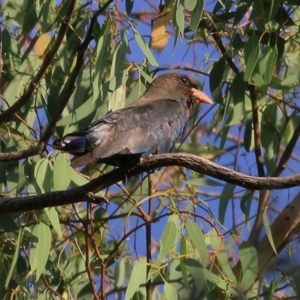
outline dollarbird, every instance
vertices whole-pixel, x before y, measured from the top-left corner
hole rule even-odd
[[[174,143],[179,141],[183,133],[186,120],[186,111],[198,102],[210,104],[214,102],[203,92],[198,87],[188,76],[178,73],[167,73],[156,77],[148,87],[144,94],[133,103],[121,109],[108,113],[99,120],[96,121],[86,128],[82,130],[68,134],[61,138],[54,141],[53,148],[78,156],[71,163],[72,167],[77,167],[95,162],[100,162],[116,166],[120,166],[139,161],[140,158],[151,154],[168,153]]]

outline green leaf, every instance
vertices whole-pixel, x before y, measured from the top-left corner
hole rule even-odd
[[[265,3],[269,6],[269,11],[268,22],[274,18],[277,14],[279,8],[281,8],[281,1],[279,0],[271,0],[273,1],[269,1]],[[281,20],[281,17],[280,18]]]
[[[266,150],[264,154],[264,158],[266,166],[268,170],[268,174],[271,175],[275,169],[275,157],[278,153],[279,137],[276,131],[277,125],[278,123],[277,118],[277,114],[278,108],[276,103],[270,103],[264,108],[261,120],[261,139],[262,147]]]
[[[104,81],[105,76],[104,75],[105,69],[109,66],[109,62],[107,58],[109,57],[111,49],[111,40],[112,38],[111,33],[106,33],[101,36],[97,42],[96,56],[97,58],[95,65],[95,70],[93,83],[93,98],[95,102],[98,98],[100,93],[101,87]]]
[[[222,242],[222,237],[218,235],[218,234],[214,228],[207,233],[208,240],[209,238],[209,243],[213,249],[219,252],[221,246],[223,241]]]
[[[62,233],[60,225],[59,217],[57,212],[54,206],[49,208],[44,208],[44,210],[53,227],[60,238],[62,237]]]
[[[243,145],[246,151],[249,152],[252,144],[252,133],[253,135],[252,126],[252,119],[248,119],[245,124],[244,139],[244,143]]]
[[[230,260],[224,248],[220,249],[222,250],[218,249],[217,259],[220,266],[225,274],[227,278],[231,283],[235,283],[236,281],[236,279],[231,266],[230,264]]]
[[[114,111],[118,109],[123,108],[126,104],[126,84],[128,77],[128,71],[124,70],[122,74],[121,84],[115,89],[115,84],[116,79],[115,76],[111,82],[110,82],[112,86],[114,86],[113,88],[110,87],[111,91],[112,89],[113,91],[109,96],[108,111]]]
[[[28,3],[27,1],[26,9],[24,6],[26,12],[24,15],[24,17],[22,31],[23,34],[28,34],[33,28],[36,24],[38,20],[36,9],[36,7],[30,0]],[[26,3],[25,1],[24,4]]]
[[[164,288],[164,292],[167,300],[174,300],[178,299],[178,294],[176,289],[170,284],[166,282],[165,281]]]
[[[151,65],[154,66],[158,66],[158,64],[150,49],[148,45],[143,38],[139,32],[133,27],[132,28],[134,36],[135,39],[137,43],[141,49]]]
[[[4,29],[2,33],[2,37],[3,53],[7,53],[5,54],[9,56],[8,57],[10,65],[10,69],[9,71],[13,73],[19,72],[21,65],[21,54],[17,40],[11,37],[7,29]],[[18,94],[14,95],[18,97]]]
[[[267,210],[266,208],[263,214],[263,224],[265,228],[268,239],[273,250],[276,255],[277,255],[277,252],[274,242],[271,229],[270,226],[267,215]]]
[[[205,238],[203,233],[200,227],[194,222],[188,219],[185,226],[193,244],[198,252],[203,267],[206,267],[208,259],[207,251],[205,242]]]
[[[258,88],[259,86],[260,92],[260,96],[263,97],[267,94],[267,89],[268,87],[263,78],[262,75],[259,70],[259,66],[257,63],[252,74],[252,76],[251,78],[254,83]]]
[[[34,227],[32,231],[32,245],[31,247],[29,260],[32,272],[36,271],[36,283],[43,272],[45,268],[48,258],[51,246],[51,232],[48,226],[41,222]]]
[[[237,2],[238,4],[235,14],[234,19],[233,25],[237,25],[241,20],[243,18],[244,18],[246,13],[249,9],[252,4],[253,0],[244,0],[246,1],[241,1]]]
[[[110,72],[110,81],[109,88],[111,91],[115,91],[117,89],[122,85],[126,84],[126,82],[128,77],[128,72],[125,68],[124,64],[126,60],[126,54],[130,53],[130,50],[127,38],[125,34],[122,34],[122,38],[120,42],[119,42],[113,55],[113,59]],[[124,77],[124,75],[127,75],[127,76]]]
[[[38,192],[42,193],[46,192],[50,192],[52,187],[52,173],[50,165],[48,158],[44,158],[42,159],[36,163],[34,171],[34,175],[36,179],[36,183],[38,187],[41,190]]]
[[[258,60],[259,52],[259,41],[255,34],[256,33],[253,33],[246,43],[244,51],[245,60],[246,68],[244,75],[244,81],[248,82],[252,74]]]
[[[258,258],[256,248],[251,245],[247,243],[243,243],[240,248],[240,255],[239,255],[242,268],[242,281],[241,279],[242,290],[245,291],[249,290],[253,284],[257,279],[258,274],[259,270],[258,265]]]
[[[180,258],[180,265],[182,274],[182,278],[185,286],[187,288],[189,288],[189,284],[187,270],[185,265],[182,258],[181,260]],[[181,239],[180,250],[180,254],[183,258],[184,257],[188,254],[187,251],[186,239],[185,236],[182,236]]]
[[[228,280],[225,280],[219,276],[215,275],[213,272],[206,269],[203,269],[203,274],[205,279],[213,284],[218,286],[221,290],[226,291],[226,293],[236,296],[240,297],[240,294],[232,284],[228,285]],[[217,298],[219,297],[212,297],[214,298],[209,298],[209,300],[219,299]],[[237,299],[239,299],[238,297]]]
[[[222,186],[225,185],[221,182],[218,182],[214,180],[206,178],[194,178],[182,182],[188,185],[203,186]]]
[[[228,203],[233,194],[235,187],[236,186],[229,183],[226,183],[222,192],[221,195],[219,207],[219,222],[222,224],[224,224],[225,215]]]
[[[184,9],[184,0],[180,0],[175,2],[176,8],[175,6],[175,11],[173,21],[175,25],[175,36],[174,45],[173,49],[175,50],[179,37],[183,35],[184,29],[184,16],[185,18]]]
[[[131,276],[129,282],[126,292],[125,300],[127,300],[131,299],[133,295],[137,292],[141,284],[144,284],[146,281],[147,264],[144,258],[143,260],[141,260],[134,265]]]
[[[160,252],[156,262],[157,266],[161,264],[163,260],[169,252],[172,247],[173,247],[177,237],[177,229],[175,224],[171,219],[166,225],[162,233],[160,247]]]
[[[299,55],[296,54],[298,53],[285,53],[285,61],[287,65],[287,66],[291,67],[289,66],[299,66],[300,61],[299,60]]]
[[[53,26],[53,23],[56,17],[56,4],[55,0],[49,0],[47,1],[43,1],[40,14],[42,14],[42,17],[40,18],[41,32],[42,34],[46,32],[50,31]]]
[[[204,0],[196,0],[196,5],[193,6],[191,18],[190,26],[189,26],[192,31],[195,31],[198,27],[201,20],[202,13],[204,5]]]
[[[235,33],[232,43],[232,46],[235,48],[233,49],[241,50],[239,49],[244,49],[245,45],[245,43],[242,39],[239,33]]]
[[[61,154],[57,155],[54,162],[53,173],[53,191],[66,190],[69,186],[72,178],[73,170],[70,166],[70,163],[67,154]]]
[[[0,213],[0,228],[3,230],[10,232],[18,231],[20,229],[17,225],[14,220],[18,216],[17,213],[9,213],[11,214],[4,213]]]
[[[85,177],[79,174],[80,173],[73,172],[72,175],[72,183],[73,181],[76,185],[81,186],[89,182],[89,180]]]
[[[132,0],[126,0],[125,4],[127,16],[128,15],[131,13],[133,6],[134,1]]]
[[[237,116],[238,117],[234,118],[240,121],[245,118],[245,96],[247,87],[247,83],[243,80],[243,76],[244,76],[243,72],[239,72],[235,77],[232,83],[231,89],[233,102],[234,106],[234,110],[233,114]]]
[[[124,281],[129,279],[131,274],[132,269],[131,267],[131,263],[128,257],[124,257],[117,262],[115,270],[116,274],[115,279],[116,277],[116,287],[121,287],[124,285]]]
[[[269,84],[271,82],[272,78],[272,74],[277,62],[278,52],[276,47],[272,47],[268,45],[268,47],[267,45],[263,51],[261,59],[260,57],[259,66],[260,74],[262,74],[262,77],[265,83],[265,84]]]
[[[194,259],[190,258],[186,258],[182,260],[184,261],[183,262],[186,267],[191,275],[192,278],[194,283],[195,283],[194,290],[194,299],[200,299],[199,294],[200,296],[200,294],[204,288],[206,283],[204,273],[204,269],[200,262]]]
[[[204,144],[194,143],[176,143],[176,149],[180,149],[180,151],[185,152],[191,153],[197,155],[199,155],[204,158],[210,158],[213,156],[218,156],[225,153],[224,152],[224,151],[214,145],[208,143]],[[195,132],[199,129],[197,126]]]
[[[297,83],[299,75],[299,66],[295,65],[291,66],[289,66],[286,71],[284,75],[285,75],[284,79],[282,80],[281,85],[284,87],[289,88],[293,86]]]
[[[24,229],[21,226],[18,233],[18,238],[16,243],[15,248],[13,259],[11,263],[9,271],[6,277],[5,284],[5,288],[8,288],[8,286],[12,277],[12,276],[16,270],[16,266],[20,251],[22,238],[23,238]]]
[[[243,213],[245,214],[246,218],[250,218],[249,217],[251,206],[252,201],[254,193],[255,192],[247,190],[244,194],[241,199],[240,206]]]
[[[225,60],[223,56],[218,60],[218,61],[213,64],[213,67],[210,73],[210,82],[209,80],[210,86],[210,90],[214,100],[219,104],[222,105],[224,104],[222,92],[222,85],[223,75],[225,68]]]

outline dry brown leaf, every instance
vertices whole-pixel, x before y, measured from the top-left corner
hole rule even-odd
[[[164,49],[167,44],[170,37],[170,33],[167,30],[167,26],[168,22],[172,19],[174,10],[174,1],[171,1],[168,6],[163,9],[160,13],[158,17],[154,19],[152,24],[151,43],[151,48],[160,52]]]

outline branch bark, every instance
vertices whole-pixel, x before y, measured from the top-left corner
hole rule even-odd
[[[272,236],[275,249],[279,253],[283,250],[295,235],[299,233],[300,219],[300,193],[298,193],[291,203],[288,204],[274,221],[271,227]],[[270,243],[268,236],[265,234],[263,238],[259,242],[256,247],[258,252],[258,263],[260,275],[265,270],[272,258],[274,258],[276,255]]]
[[[127,178],[158,168],[170,166],[180,166],[188,168],[196,172],[208,175],[217,179],[246,188],[254,190],[275,189],[284,189],[294,187],[300,185],[300,174],[281,178],[275,177],[254,177],[226,168],[208,160],[192,154],[184,153],[168,153],[144,158],[141,162],[133,166],[129,169],[122,168],[116,169],[97,178],[82,186],[64,191],[49,192],[41,195],[10,198],[0,200],[0,213],[6,213],[39,209],[69,204],[84,201],[91,199],[91,193],[95,193]]]

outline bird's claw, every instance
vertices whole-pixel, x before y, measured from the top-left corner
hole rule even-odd
[[[109,202],[109,200],[105,197],[98,195],[92,192],[88,192],[86,195],[87,201],[97,204],[99,204],[103,203],[103,202],[108,204]]]

